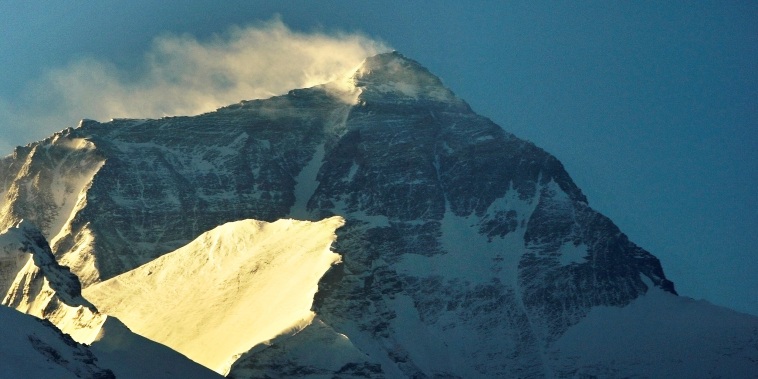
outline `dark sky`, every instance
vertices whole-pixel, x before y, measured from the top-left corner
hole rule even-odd
[[[45,115],[47,122],[36,124],[22,114],[39,114],[70,103],[70,99],[40,100],[38,86],[47,83],[52,72],[71,70],[75,63],[93,59],[120,73],[119,83],[138,81],[145,69],[145,54],[152,51],[156,36],[177,36],[204,41],[222,38],[231,26],[259,25],[277,16],[295,32],[335,35],[359,33],[384,43],[426,66],[475,110],[520,137],[531,140],[559,158],[595,208],[610,217],[634,241],[657,256],[680,293],[758,315],[758,190],[758,2],[637,2],[587,1],[579,2],[343,1],[293,1],[286,4],[258,1],[106,1],[92,2],[2,1],[0,5],[0,144],[4,152],[75,124],[76,120]]]

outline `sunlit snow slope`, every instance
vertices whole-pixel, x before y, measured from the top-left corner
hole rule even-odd
[[[314,315],[310,311],[319,278],[341,257],[330,250],[337,229],[345,221],[340,217],[333,217],[319,222],[311,222],[286,219],[272,223],[250,220],[227,223],[203,234],[191,243],[138,268],[86,289],[85,294],[102,312],[116,316],[135,332],[173,348],[194,360],[224,374],[238,355],[291,329],[298,329],[310,323]]]

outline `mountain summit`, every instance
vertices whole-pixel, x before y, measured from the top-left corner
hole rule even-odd
[[[215,248],[203,245],[200,235],[228,222],[251,219],[269,222],[290,218],[318,222],[336,216],[344,222],[331,246],[342,258],[320,277],[311,307],[313,317],[256,346],[230,348],[226,366],[213,368],[235,378],[270,377],[444,377],[709,376],[758,372],[757,318],[677,297],[657,258],[628,239],[608,218],[595,211],[555,157],[477,114],[422,65],[395,52],[369,57],[348,79],[355,102],[333,94],[346,83],[293,90],[286,95],[234,104],[199,116],[140,120],[84,121],[77,127],[16,150],[0,162],[1,228],[13,225],[22,217],[42,226],[58,262],[71,268],[98,309],[142,309],[144,304],[163,304],[140,290],[140,306],[129,307],[135,277],[153,277],[143,282],[168,290],[182,286],[182,267],[197,275],[194,280],[241,287],[232,292],[246,295],[262,270],[238,270],[219,275],[201,261]],[[180,317],[167,308],[143,314],[136,331],[171,342]],[[202,300],[230,302],[227,290],[192,297],[192,304],[182,304],[193,320],[219,319]],[[229,307],[240,329],[265,328],[237,307]],[[678,344],[684,342],[703,346],[696,359]],[[298,249],[296,242],[271,251],[288,256]],[[278,281],[288,266],[276,263]],[[202,353],[202,347],[190,346],[185,351]],[[616,335],[618,343],[601,338]],[[245,265],[269,264],[273,259]]]
[[[400,99],[419,101],[434,101],[454,105],[461,105],[465,104],[452,93],[439,79],[418,63],[403,56],[399,53],[393,52],[367,58],[354,74],[352,78],[356,87],[362,90],[361,98],[365,101],[389,101],[396,102]]]

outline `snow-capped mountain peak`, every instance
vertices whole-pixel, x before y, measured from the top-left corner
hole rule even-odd
[[[166,343],[220,372],[239,378],[271,375],[341,377],[543,377],[614,373],[609,362],[575,346],[577,330],[613,328],[596,315],[648,317],[640,324],[670,338],[648,341],[681,341],[682,329],[667,328],[650,309],[696,307],[694,314],[717,315],[711,305],[679,301],[657,258],[628,239],[611,220],[594,210],[558,159],[528,141],[521,140],[472,110],[420,64],[395,52],[369,57],[347,81],[298,90],[264,100],[245,101],[197,116],[142,120],[88,121],[53,140],[40,141],[0,161],[0,181],[5,223],[27,217],[47,226],[64,222],[51,251],[81,279],[84,294],[103,312],[116,314],[128,328]],[[50,179],[79,164],[88,169],[70,193],[79,191],[75,207],[61,207]],[[698,359],[717,363],[731,334],[701,341],[710,347]],[[758,354],[746,339],[738,339],[740,363],[757,371]],[[693,326],[695,333],[725,329],[715,316]],[[688,360],[664,345],[650,347],[667,360]],[[81,154],[66,154],[73,140],[87,143]],[[313,346],[332,346],[316,359],[305,356]],[[758,324],[754,317],[738,317],[749,332]],[[273,231],[265,241],[254,240],[257,229]],[[663,364],[645,375],[666,376]],[[298,307],[282,306],[297,298]],[[350,98],[335,96],[336,87]],[[716,369],[715,376],[735,373]],[[634,375],[633,363],[625,374]]]
[[[351,77],[356,87],[362,89],[361,100],[366,101],[380,101],[390,99],[403,99],[417,101],[421,100],[443,102],[452,102],[463,106],[463,101],[459,99],[447,88],[443,84],[440,79],[431,73],[417,62],[408,58],[397,52],[390,52],[367,58]]]

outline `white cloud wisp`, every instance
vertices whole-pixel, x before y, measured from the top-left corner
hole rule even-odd
[[[51,71],[28,88],[22,101],[15,105],[0,98],[0,122],[8,132],[0,138],[0,146],[6,154],[11,152],[2,144],[26,144],[69,126],[84,118],[103,120],[114,118],[155,118],[172,115],[195,115],[246,99],[257,99],[282,94],[291,89],[308,87],[332,81],[344,76],[368,56],[388,50],[387,45],[357,34],[302,33],[291,30],[280,20],[276,19],[257,26],[235,27],[204,42],[188,35],[169,35],[156,38],[151,49],[145,54],[144,65],[135,75],[100,59],[83,59]]]

